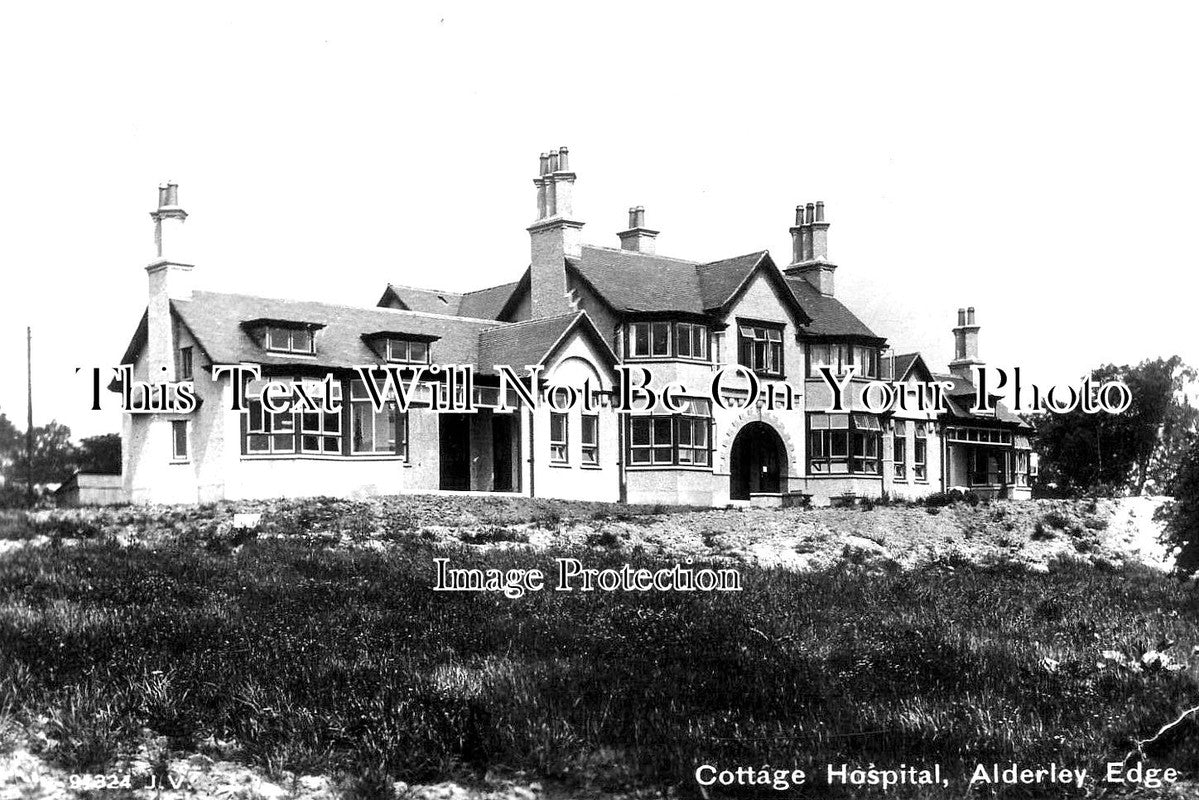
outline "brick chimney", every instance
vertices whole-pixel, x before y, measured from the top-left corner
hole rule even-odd
[[[958,308],[957,325],[953,329],[955,344],[955,359],[949,363],[950,372],[955,376],[968,381],[974,381],[972,367],[982,367],[985,362],[978,356],[978,335],[979,327],[975,321],[975,307]]]
[[[192,296],[192,264],[186,245],[185,225],[188,214],[178,205],[178,184],[168,182],[159,186],[158,208],[150,214],[154,224],[155,258],[146,267],[149,293],[147,313],[148,329],[147,350],[148,378],[153,381],[175,380],[175,331],[170,309],[170,300],[190,300]]]
[[[629,208],[629,229],[618,233],[621,243],[621,249],[636,252],[655,254],[655,241],[659,231],[645,228],[645,208],[641,206]]]
[[[834,274],[837,266],[828,261],[828,233],[829,223],[825,221],[824,202],[797,206],[795,224],[790,230],[793,240],[793,261],[783,271],[789,275],[803,277],[823,295],[834,296]]]
[[[563,147],[540,156],[540,174],[533,180],[537,190],[538,218],[528,229],[531,237],[531,284],[532,318],[540,318],[554,316],[570,312],[574,309],[567,294],[565,264],[566,258],[578,258],[581,254],[581,229],[584,223],[572,219],[572,196],[576,174],[570,171],[568,149]]]

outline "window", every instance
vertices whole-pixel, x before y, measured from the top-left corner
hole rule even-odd
[[[582,452],[581,457],[583,465],[599,465],[599,419],[597,415],[583,414],[581,420],[581,440]]]
[[[252,454],[294,453],[296,449],[295,438],[295,412],[272,413],[265,410],[260,396],[248,398],[246,452]]]
[[[268,327],[266,331],[266,349],[273,351],[306,354],[312,354],[314,350],[314,338],[311,330],[304,328],[294,328]]]
[[[690,323],[677,323],[675,339],[677,355],[682,358],[708,361],[708,330],[706,326]]]
[[[188,433],[186,420],[176,420],[172,422],[172,459],[176,461],[186,461],[188,458]]]
[[[739,325],[739,363],[754,372],[769,375],[783,375],[783,366],[782,331],[780,327],[772,327],[757,325]]]
[[[342,451],[341,424],[341,412],[304,411],[299,413],[300,419],[300,433],[301,451],[305,453],[321,453],[335,455],[340,455]],[[334,385],[332,403],[340,407],[341,391],[340,385]]]
[[[550,462],[555,463],[568,463],[568,416],[564,413],[550,413]]]
[[[386,342],[386,357],[389,362],[412,363],[428,363],[430,349],[427,342],[409,340],[398,338],[388,338]]]
[[[812,343],[808,349],[808,377],[820,377],[819,367],[826,366],[831,367],[836,375],[844,375],[857,365],[857,377],[878,378],[880,374],[880,354],[877,348],[865,346],[834,343]]]
[[[710,439],[711,415],[709,401],[697,398],[685,399],[684,413],[669,415],[642,415],[629,417],[629,454],[628,461],[631,466],[655,466],[659,465],[708,466],[711,462]]]
[[[906,446],[907,422],[897,420],[893,434],[893,474],[896,481],[907,481]]]
[[[180,381],[193,380],[193,348],[190,346],[180,348],[177,374]]]
[[[408,415],[398,413],[394,401],[388,401],[384,409],[376,410],[364,383],[360,380],[352,380],[351,385],[351,455],[380,454],[394,454],[406,459],[408,455]]]
[[[808,415],[809,435],[809,471],[814,474],[857,474],[880,475],[881,426],[877,417],[865,414],[829,414],[813,413]]]
[[[628,356],[632,358],[675,358],[708,361],[708,327],[694,323],[674,323],[663,321],[631,323],[628,328]]]
[[[916,481],[927,481],[927,435],[926,422],[917,422],[915,426],[915,433],[913,459],[913,476]]]

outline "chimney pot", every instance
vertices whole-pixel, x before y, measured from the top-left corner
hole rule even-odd
[[[823,201],[818,201],[815,205],[815,222],[824,222],[824,205]]]
[[[959,308],[957,313],[958,317],[958,325],[963,327],[966,323],[965,310],[964,308]]]
[[[568,158],[569,152],[567,147],[564,146],[559,149],[559,171],[569,172],[569,162]]]
[[[540,175],[545,175],[548,173],[549,153],[540,153]]]
[[[552,173],[558,171],[559,155],[558,150],[551,150],[549,154],[549,171]]]
[[[796,216],[795,225],[799,226],[803,225],[804,221],[803,216],[803,205],[796,205]]]
[[[815,210],[814,212],[815,207],[813,203],[807,203],[805,209],[805,224],[810,224],[814,222]]]
[[[971,325],[975,325],[975,311],[974,307],[969,307],[967,310],[967,324]]]

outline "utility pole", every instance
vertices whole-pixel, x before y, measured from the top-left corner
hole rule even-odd
[[[27,326],[27,420],[26,443],[27,475],[27,494],[30,507],[34,504],[33,429],[32,378],[32,363],[31,326]]]

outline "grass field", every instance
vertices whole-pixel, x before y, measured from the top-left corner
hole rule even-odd
[[[813,573],[743,568],[743,593],[532,593],[516,601],[500,595],[432,592],[433,557],[450,555],[456,566],[551,569],[556,551],[469,547],[434,548],[415,533],[386,553],[277,538],[207,546],[173,543],[150,548],[103,541],[13,550],[0,558],[0,748],[16,727],[44,732],[46,756],[74,771],[98,771],[129,755],[149,733],[163,735],[176,752],[222,752],[272,771],[387,776],[414,782],[490,769],[524,770],[565,785],[675,787],[686,797],[696,793],[692,772],[698,763],[812,767],[843,760],[858,764],[941,763],[948,774],[967,773],[975,762],[1058,762],[1098,768],[1199,700],[1198,669],[1129,669],[1100,654],[1120,650],[1135,660],[1166,638],[1183,663],[1198,639],[1194,588],[1140,567],[1104,569],[1062,561],[1044,575],[1012,567],[941,563],[906,572],[851,564]],[[566,551],[593,566],[670,563],[598,549]],[[1162,764],[1193,768],[1199,755],[1194,740],[1160,757]]]

